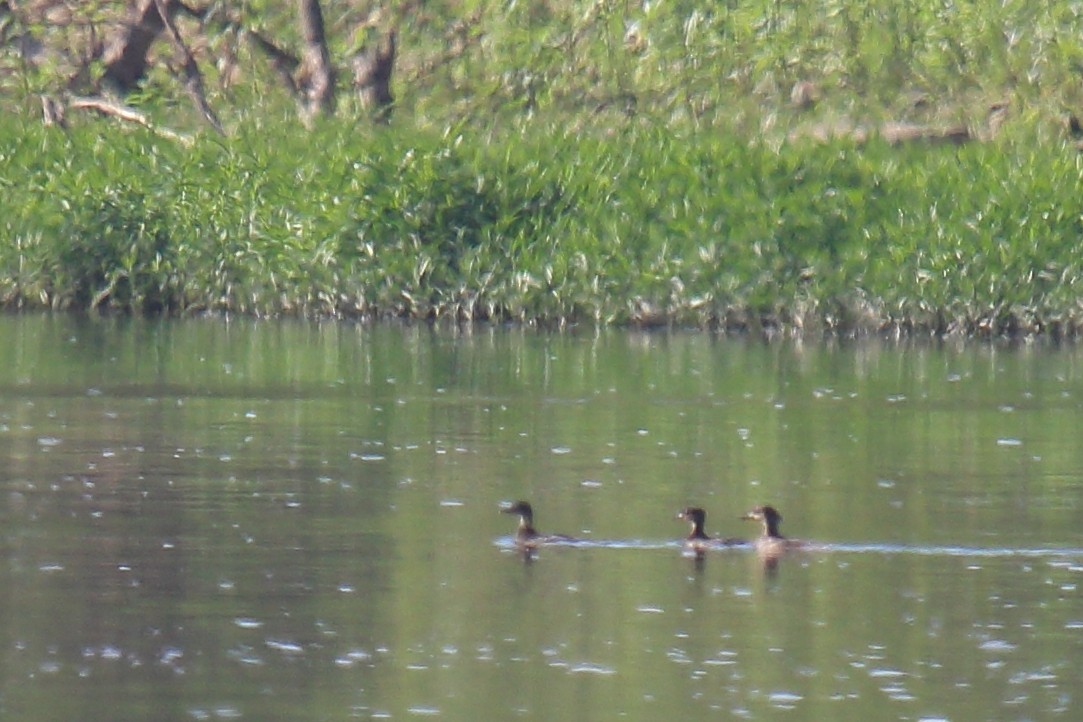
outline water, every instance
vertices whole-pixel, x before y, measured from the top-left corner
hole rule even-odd
[[[1083,472],[1081,354],[1074,348],[760,344],[695,334],[544,334],[508,329],[455,330],[219,320],[160,323],[19,315],[0,322],[0,718],[45,720],[414,719],[888,719],[909,720],[1076,719],[1083,708],[1077,674],[1083,659]],[[707,507],[709,532],[751,536],[757,529],[736,517],[757,503],[772,503],[783,511],[783,531],[819,545],[768,567],[749,549],[714,550],[699,561],[682,554],[676,510],[693,503]],[[533,502],[541,530],[574,534],[582,543],[547,547],[525,563],[510,544],[514,523],[497,504],[521,498]]]

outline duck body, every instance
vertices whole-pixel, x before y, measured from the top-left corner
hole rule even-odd
[[[754,508],[740,518],[744,520],[759,521],[763,526],[762,534],[753,542],[756,549],[760,554],[768,556],[777,556],[787,551],[808,548],[808,543],[802,540],[786,538],[779,530],[779,526],[783,518],[780,512],[771,505],[761,505]]]
[[[743,545],[747,543],[744,539],[716,537],[706,534],[705,528],[706,511],[699,507],[687,507],[678,513],[676,518],[684,520],[690,523],[690,531],[684,542],[685,548],[698,554],[702,554],[706,549]]]

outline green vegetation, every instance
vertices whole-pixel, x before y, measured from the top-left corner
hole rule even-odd
[[[26,70],[19,85],[3,80],[7,98],[0,133],[0,296],[7,307],[115,308],[149,313],[219,311],[565,322],[654,323],[749,329],[1077,334],[1083,327],[1078,283],[1083,276],[1083,163],[1060,123],[1082,94],[1083,38],[1078,4],[984,3],[723,3],[709,10],[690,2],[569,2],[431,4],[402,24],[395,90],[398,101],[390,128],[372,128],[344,94],[338,114],[305,132],[268,71],[238,49],[253,75],[247,83],[229,86],[213,75],[207,87],[229,135],[196,134],[191,147],[116,120],[75,117],[69,130],[41,127],[34,102],[47,74]],[[178,81],[159,72],[146,81],[143,108],[159,123],[197,131]],[[891,144],[874,130],[889,120],[939,127],[963,123],[973,142]],[[984,125],[992,102],[1010,102],[1008,119],[994,139]],[[355,41],[332,29],[349,25],[352,2],[327,21],[340,45]],[[792,103],[791,87],[811,83],[816,103]],[[803,137],[825,127],[836,138],[821,143]],[[868,138],[839,129],[873,128]],[[267,24],[287,22],[265,10]]]

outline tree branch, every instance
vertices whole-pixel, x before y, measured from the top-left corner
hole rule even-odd
[[[184,63],[185,81],[185,86],[197,109],[219,135],[226,135],[219,120],[210,106],[206,99],[201,73],[195,60],[184,41],[171,17],[167,4],[167,0],[154,0],[159,12],[163,25],[169,36],[176,51],[181,54]]]
[[[300,64],[300,60],[288,52],[282,49],[258,32],[254,30],[241,28],[245,37],[251,38],[256,48],[268,56],[276,73],[293,98],[299,100],[300,93],[293,75]]]
[[[393,28],[387,34],[385,39],[377,39],[374,46],[365,48],[354,55],[351,62],[354,73],[354,85],[364,106],[370,109],[377,122],[388,123],[394,100],[390,85],[396,54],[396,33]]]
[[[188,146],[194,142],[190,136],[165,128],[154,125],[144,114],[133,108],[112,102],[99,97],[85,97],[73,96],[68,103],[68,107],[72,109],[84,109],[93,110],[105,115],[116,117],[122,120],[140,125],[157,134]]]
[[[142,0],[131,21],[126,24],[125,30],[111,41],[104,54],[105,69],[102,78],[103,83],[121,95],[127,94],[145,76],[148,63],[148,50],[163,28],[163,18],[175,9],[175,2],[171,0],[163,11],[159,6],[158,0]]]

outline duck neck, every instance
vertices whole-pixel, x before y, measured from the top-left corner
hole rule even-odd
[[[532,524],[531,520],[524,516],[521,515],[518,528],[517,535],[520,539],[528,539],[537,536],[537,533]]]

